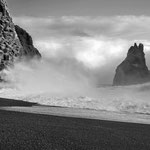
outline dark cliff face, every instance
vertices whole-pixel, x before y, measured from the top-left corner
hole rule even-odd
[[[38,50],[33,46],[33,42],[31,36],[24,30],[18,26],[15,26],[9,13],[7,4],[6,0],[0,0],[0,71],[1,71],[9,66],[13,66],[14,62],[21,59],[22,58],[28,58],[30,59],[34,57],[38,58],[42,57],[41,56]]]
[[[115,76],[113,81],[113,85],[127,85],[138,84],[148,82],[150,82],[150,74],[148,69],[146,65],[144,50],[144,48],[143,44],[139,44],[139,46],[135,43],[133,47],[132,45],[128,51],[127,56],[123,62],[117,67]]]
[[[41,55],[38,50],[34,47],[32,37],[28,34],[30,33],[28,33],[23,29],[17,25],[15,25],[15,29],[21,44],[23,48],[22,54],[21,55],[26,58],[28,59],[29,57],[29,59],[34,58],[41,58]]]
[[[9,13],[7,4],[6,0],[0,0],[0,82],[5,81],[3,78],[3,75],[1,74],[3,70],[9,67],[12,67],[16,61],[20,61],[22,59],[26,58],[31,60],[33,57],[36,58],[41,58],[41,56],[38,50],[33,46],[33,42],[31,36],[24,30],[18,26],[15,26],[11,17]]]
[[[18,38],[16,34],[15,28],[12,19],[9,14],[7,4],[5,0],[0,0],[0,71],[7,67],[13,65],[14,62],[16,58],[20,57],[20,55],[22,52],[22,46],[19,39]]]

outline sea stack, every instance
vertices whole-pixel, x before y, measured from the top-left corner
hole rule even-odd
[[[144,45],[140,43],[138,46],[135,42],[134,46],[131,46],[128,51],[127,56],[123,62],[117,67],[115,76],[113,81],[113,85],[117,86],[122,85],[126,85],[139,84],[147,82],[150,82],[150,73],[146,64],[144,50]]]
[[[7,4],[6,0],[0,0],[0,71],[1,71],[8,66],[9,66],[13,65],[14,61],[23,57],[34,58],[32,57],[37,56],[37,58],[40,58],[41,56],[38,50],[33,46],[33,42],[31,36],[23,29],[18,26],[15,26],[9,13]]]

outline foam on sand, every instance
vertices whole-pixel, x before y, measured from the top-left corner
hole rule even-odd
[[[95,119],[100,120],[116,121],[123,122],[141,123],[144,124],[150,124],[150,117],[149,115],[137,114],[132,114],[120,113],[104,111],[100,111],[85,109],[76,109],[72,108],[56,107],[52,107],[38,106],[34,106],[32,107],[4,107],[0,108],[1,109],[9,111],[13,111],[29,113],[41,114],[48,115],[61,116],[79,118]]]

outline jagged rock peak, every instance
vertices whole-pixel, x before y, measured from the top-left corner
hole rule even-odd
[[[141,42],[139,45],[139,47],[135,42],[134,46],[131,46],[128,51],[127,56],[123,62],[117,67],[115,76],[113,81],[113,85],[126,85],[137,84],[146,82],[150,82],[150,74],[147,66],[146,65],[144,50],[144,46]]]
[[[141,42],[138,47],[137,43],[135,43],[134,46],[131,46],[128,52],[128,54],[132,53],[133,54],[140,53],[144,54],[144,46]]]

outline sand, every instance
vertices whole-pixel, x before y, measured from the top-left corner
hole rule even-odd
[[[66,108],[52,107],[40,106],[34,103],[28,103],[28,102],[0,99],[0,150],[59,150],[131,150],[129,149],[138,150],[146,150],[150,149],[150,125],[142,123],[129,123],[129,117],[128,120],[128,124],[124,119],[123,122],[117,121],[117,118],[120,119],[118,115],[114,121],[111,121],[108,119],[115,115],[112,113],[106,114],[106,112],[100,112],[92,110],[87,110]],[[131,113],[131,119],[134,120]],[[6,100],[7,104],[3,102]],[[141,122],[141,118],[139,122]]]
[[[125,113],[120,113],[108,111],[93,110],[87,109],[67,108],[61,107],[46,106],[34,105],[36,106],[28,107],[22,107],[24,106],[18,107],[20,106],[14,107],[1,107],[1,111],[2,110],[12,111],[29,113],[40,114],[49,115],[66,117],[81,118],[91,119],[102,120],[115,121],[124,122],[137,123],[150,124],[150,115],[141,114]]]

